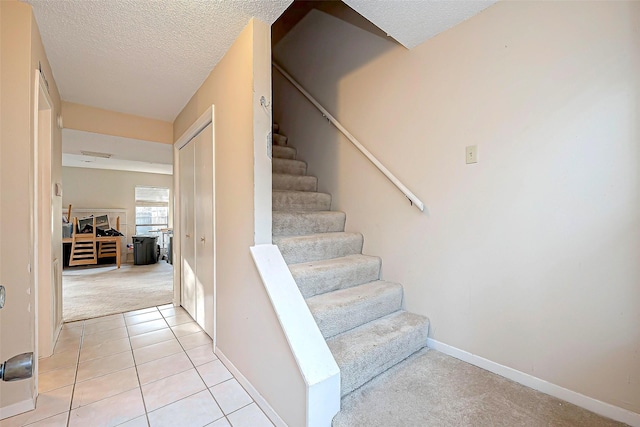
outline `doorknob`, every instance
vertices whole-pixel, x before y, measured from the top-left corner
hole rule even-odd
[[[33,353],[23,353],[9,359],[0,365],[0,379],[7,382],[20,380],[30,378],[33,373]]]
[[[202,237],[201,236],[200,241],[204,243],[206,239],[204,238],[206,237]]]
[[[192,236],[190,234],[186,234],[186,238],[190,238]]]

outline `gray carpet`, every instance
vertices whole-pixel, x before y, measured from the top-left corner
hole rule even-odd
[[[289,146],[286,136],[274,134],[272,197],[273,219],[273,243],[278,246],[302,294],[340,369],[341,377],[341,395],[345,396],[384,371],[402,361],[426,345],[429,323],[426,317],[406,312],[402,309],[403,293],[402,285],[380,280],[381,261],[378,257],[364,256],[362,252],[364,238],[360,233],[345,233],[345,213],[331,211],[331,194],[317,192],[317,178],[307,175],[307,163],[297,159],[296,148]]]
[[[333,427],[401,427],[494,426],[531,426],[592,427],[623,426],[623,424],[604,418],[586,410],[521,385],[479,368],[433,350],[424,349],[410,357],[403,363],[395,366],[342,399],[342,408],[333,421]]]
[[[173,298],[173,266],[164,261],[154,264],[142,265],[123,264],[119,270],[114,265],[104,266],[80,267],[68,268],[63,271],[63,318],[65,322],[92,318],[170,303]]]

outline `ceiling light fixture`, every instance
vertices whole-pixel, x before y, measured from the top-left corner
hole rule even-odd
[[[106,153],[97,152],[85,151],[81,151],[81,154],[85,156],[96,157],[105,158],[107,159],[112,157],[112,154]]]

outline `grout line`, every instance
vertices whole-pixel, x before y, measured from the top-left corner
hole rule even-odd
[[[78,350],[76,364],[76,368],[75,372],[73,385],[72,387],[71,394],[69,402],[69,408],[67,414],[67,419],[66,426],[69,427],[70,425],[71,409],[73,405],[74,398],[80,361],[80,355],[84,338],[84,332],[85,324],[82,320],[82,330],[80,336],[80,341],[78,346]]]
[[[146,402],[144,394],[142,390],[142,385],[139,377],[138,366],[131,342],[131,336],[127,327],[127,333],[130,347],[134,364],[134,367],[138,384],[138,388],[140,392],[141,397],[145,414],[144,414],[147,422],[147,426],[150,426],[150,422],[146,405]],[[124,314],[123,312],[123,317],[125,317]],[[125,322],[126,324],[126,319]]]

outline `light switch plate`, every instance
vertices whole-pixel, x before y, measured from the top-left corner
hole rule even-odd
[[[467,146],[466,149],[465,160],[466,158],[466,164],[470,164],[477,163],[478,161],[478,149],[477,145],[472,145],[474,146]]]

